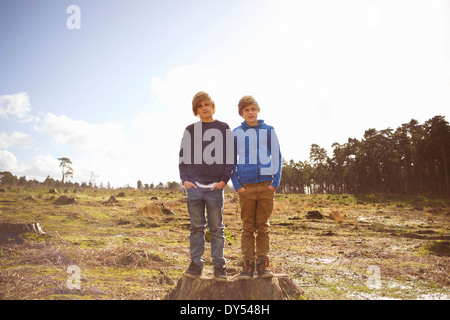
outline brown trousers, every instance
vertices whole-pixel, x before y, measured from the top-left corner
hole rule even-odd
[[[239,201],[241,209],[241,219],[243,223],[243,228],[241,242],[241,248],[244,260],[256,261],[267,260],[270,248],[269,238],[270,226],[269,219],[272,213],[274,201],[274,193],[268,187],[272,181],[248,184],[242,184],[246,190],[239,194]],[[255,248],[255,241],[256,243],[256,251]]]

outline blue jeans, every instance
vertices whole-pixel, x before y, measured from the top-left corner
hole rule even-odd
[[[207,224],[211,234],[211,253],[212,261],[215,266],[221,266],[225,265],[226,261],[223,254],[225,241],[223,218],[223,209],[224,199],[223,190],[217,189],[212,191],[208,188],[204,188],[198,187],[197,189],[193,188],[187,189],[187,206],[190,219],[190,249],[191,261],[199,265],[204,263],[203,255],[205,248],[205,229]],[[206,208],[207,220],[206,222],[205,210]]]

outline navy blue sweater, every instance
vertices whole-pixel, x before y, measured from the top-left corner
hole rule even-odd
[[[185,130],[180,150],[180,158],[179,169],[182,182],[187,181],[194,183],[209,184],[215,182],[223,181],[227,183],[231,177],[232,172],[234,168],[234,140],[233,135],[227,123],[216,120],[212,122],[203,122],[199,121],[188,126]]]

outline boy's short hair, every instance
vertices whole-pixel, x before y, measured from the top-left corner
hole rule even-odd
[[[238,104],[238,111],[240,116],[242,116],[242,110],[251,105],[254,105],[257,109],[259,113],[260,111],[260,109],[259,105],[252,95],[248,95],[241,98]]]
[[[198,115],[197,110],[200,106],[201,102],[205,101],[203,100],[207,100],[211,103],[213,112],[214,114],[215,110],[215,106],[214,101],[213,101],[208,93],[203,91],[199,91],[194,97],[192,101],[192,109],[195,116],[197,116]]]

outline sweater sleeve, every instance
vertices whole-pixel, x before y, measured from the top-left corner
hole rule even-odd
[[[233,171],[233,175],[232,173],[231,179],[233,186],[235,190],[236,191],[243,187],[240,183],[238,179],[237,172],[237,167],[236,165],[234,170]]]
[[[243,187],[240,183],[238,177],[237,169],[238,169],[237,149],[237,139],[235,135],[234,138],[234,151],[233,155],[234,161],[233,169],[231,177],[231,179],[233,186],[236,191]]]
[[[228,125],[226,125],[225,133],[224,148],[224,159],[223,159],[225,163],[224,168],[224,170],[222,174],[221,179],[223,181],[227,184],[231,177],[234,170],[234,163],[235,165],[234,156],[234,136]]]
[[[282,171],[282,159],[281,150],[278,138],[276,134],[274,129],[272,129],[271,146],[271,150],[273,146],[273,148],[275,152],[275,154],[271,154],[272,158],[272,164],[275,172],[273,176],[273,180],[271,184],[273,186],[278,189],[278,188],[280,184]]]
[[[179,155],[179,166],[180,178],[183,185],[184,181],[190,181],[189,175],[188,172],[188,164],[190,164],[190,154],[188,154],[188,148],[190,152],[190,144],[191,144],[189,131],[186,129],[184,132],[183,137],[181,143]]]

